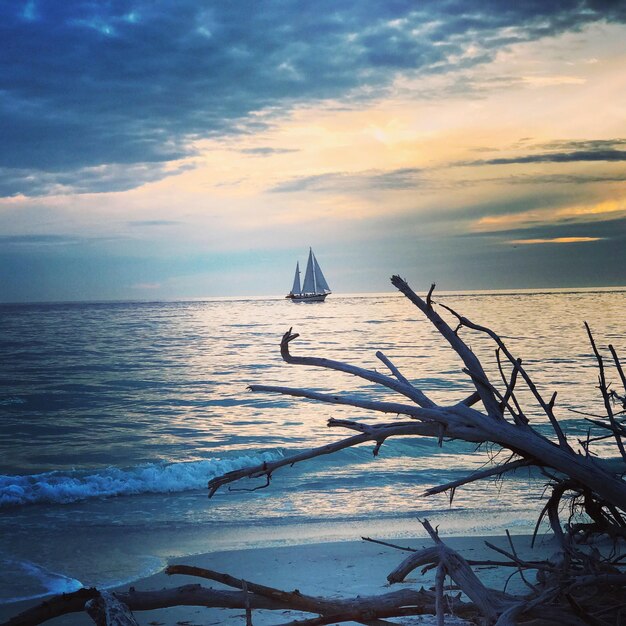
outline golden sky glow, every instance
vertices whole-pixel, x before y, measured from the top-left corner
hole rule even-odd
[[[508,241],[508,243],[518,245],[548,244],[557,244],[580,243],[595,241],[599,241],[603,238],[593,237],[559,237],[561,238],[543,239],[521,239]]]
[[[519,25],[507,25],[466,41],[425,71],[415,68],[395,69],[387,80],[365,78],[326,97],[277,98],[235,118],[235,124],[209,133],[189,132],[169,148],[179,156],[143,164],[102,162],[59,174],[57,167],[23,176],[20,191],[0,197],[0,227],[12,245],[66,248],[70,257],[77,249],[99,251],[94,257],[140,259],[143,269],[125,279],[127,297],[167,285],[172,295],[184,295],[192,284],[194,293],[279,293],[295,254],[313,244],[331,274],[341,272],[338,290],[380,290],[394,271],[426,281],[450,278],[450,288],[490,287],[482,258],[493,243],[589,243],[589,253],[600,259],[594,241],[607,245],[623,234],[626,217],[626,71],[626,27],[617,21],[597,20],[537,36],[526,36],[522,14]],[[410,32],[417,43],[447,26],[440,18],[417,25],[407,16],[385,22],[384,28],[396,33]],[[282,60],[275,71],[302,83],[306,76],[293,61]],[[266,259],[274,278],[259,287],[257,258]],[[162,275],[152,269],[168,259],[185,267]],[[528,256],[528,273],[519,286],[532,286],[539,279]],[[501,274],[500,247],[493,247],[493,279]],[[236,93],[240,86],[234,77],[225,80],[224,94]],[[345,269],[366,264],[371,271],[356,276]],[[360,38],[357,32],[344,40],[349,47]],[[473,284],[472,267],[485,279]],[[490,43],[501,37],[509,42],[500,46]],[[625,284],[617,273],[611,280]]]

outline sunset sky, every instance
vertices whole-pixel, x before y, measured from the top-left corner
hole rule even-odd
[[[290,288],[296,260],[303,262],[312,245],[334,293],[392,290],[388,276],[398,272],[420,291],[435,281],[442,290],[626,285],[626,2],[505,2],[501,0],[361,1],[190,0],[97,2],[0,0],[0,301],[191,298],[242,295],[284,295]]]

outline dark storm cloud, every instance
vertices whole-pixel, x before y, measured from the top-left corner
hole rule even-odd
[[[78,192],[131,188],[132,180],[103,182],[96,175],[80,180],[79,172],[103,165],[161,164],[188,155],[191,140],[218,134],[255,131],[271,121],[271,115],[248,118],[250,113],[303,101],[352,95],[361,87],[374,87],[377,94],[401,71],[441,72],[490,60],[501,46],[574,29],[594,20],[625,20],[623,2],[528,2],[512,4],[493,0],[430,2],[397,1],[348,3],[324,0],[309,3],[247,0],[224,2],[121,0],[108,2],[33,0],[0,3],[0,39],[3,48],[0,69],[0,165],[5,183],[0,188],[2,195],[50,193],[63,175],[73,179],[69,186]],[[474,58],[462,57],[468,45],[478,45],[481,52]],[[165,175],[165,169],[152,168],[154,176]],[[51,176],[41,184],[41,171]],[[138,184],[152,179],[138,176]]]

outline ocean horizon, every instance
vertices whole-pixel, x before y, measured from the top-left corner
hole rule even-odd
[[[293,454],[346,436],[326,426],[328,417],[373,421],[377,418],[367,411],[247,391],[248,384],[279,384],[325,391],[356,393],[366,398],[389,398],[389,391],[340,373],[282,363],[279,351],[280,336],[291,327],[301,335],[292,345],[292,353],[329,357],[369,368],[383,368],[374,353],[381,349],[411,381],[439,402],[458,401],[472,389],[457,357],[415,307],[399,293],[333,294],[322,304],[294,304],[280,296],[228,297],[183,300],[20,303],[1,304],[0,418],[4,427],[0,448],[0,604],[74,589],[83,585],[114,586],[160,569],[169,558],[229,548],[354,539],[363,534],[390,539],[420,534],[416,517],[429,517],[446,534],[531,533],[540,508],[544,478],[529,470],[459,489],[451,505],[446,495],[423,497],[428,488],[460,477],[489,463],[490,451],[462,442],[445,442],[442,448],[427,438],[403,438],[386,442],[376,459],[369,444],[277,471],[269,488],[251,491],[260,481],[243,481],[207,500],[207,480],[227,471]],[[566,433],[587,433],[584,414],[601,410],[594,359],[582,322],[589,322],[599,346],[612,343],[620,354],[626,354],[626,287],[434,293],[449,306],[500,334],[516,356],[521,356],[544,396],[558,390],[557,413]],[[493,374],[493,347],[483,336],[463,334]],[[551,432],[540,410],[528,413],[539,431]],[[598,453],[613,453],[599,442]]]
[[[67,299],[26,300],[18,301],[0,301],[0,307],[7,306],[61,304],[97,304],[194,302],[268,300],[285,300],[285,294],[239,294],[237,295],[208,295],[204,296],[143,298]],[[487,289],[440,289],[436,286],[434,293],[438,296],[504,295],[557,293],[622,292],[626,291],[626,284],[621,285],[597,286],[543,287],[526,287]],[[364,298],[376,296],[389,296],[404,297],[397,290],[391,289],[387,291],[357,292],[332,292],[332,298]],[[416,288],[418,295],[426,295],[427,289]]]

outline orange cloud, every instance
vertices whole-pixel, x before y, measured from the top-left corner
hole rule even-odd
[[[511,240],[506,243],[519,245],[542,244],[547,244],[552,243],[552,244],[575,243],[597,241],[604,239],[600,237],[559,237],[555,238],[549,238],[523,239]]]
[[[560,208],[548,208],[536,209],[508,215],[488,215],[477,220],[472,226],[471,230],[475,232],[490,232],[548,224],[557,224],[564,221],[586,222],[591,221],[600,221],[604,219],[612,219],[626,215],[626,201],[621,199],[603,201],[595,204],[571,206]]]

